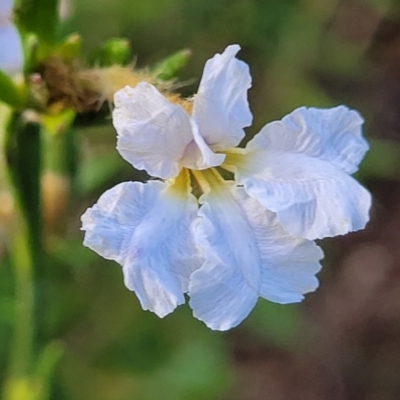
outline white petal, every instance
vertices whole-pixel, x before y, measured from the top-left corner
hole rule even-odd
[[[194,139],[186,148],[182,161],[182,166],[190,169],[201,170],[221,165],[224,161],[226,157],[224,154],[220,154],[214,153],[205,141],[203,137],[199,133],[198,127],[192,120],[192,130]]]
[[[121,155],[136,168],[146,170],[150,175],[166,179],[177,175],[182,168],[181,161],[187,145],[193,141],[189,116],[182,107],[171,103],[152,85],[142,82],[134,88],[126,87],[116,93],[114,98],[115,106],[113,113],[113,123],[118,135],[117,148]]]
[[[0,69],[8,74],[13,75],[17,73],[22,71],[23,65],[23,55],[22,46],[19,34],[16,28],[10,23],[6,23],[4,24],[0,24]]]
[[[285,152],[265,151],[250,151],[246,157],[246,161],[239,164],[236,176],[237,181],[242,184],[249,195],[253,197],[270,210],[277,213],[277,217],[284,228],[291,234],[309,239],[313,239],[340,235],[364,228],[369,219],[369,212],[371,204],[371,197],[368,191],[350,176],[335,167],[332,163],[305,155]]]
[[[200,265],[190,229],[197,212],[197,203],[195,198],[187,192],[181,193],[161,182],[152,181],[146,184],[135,182],[122,183],[104,193],[96,204],[82,216],[82,229],[86,231],[84,244],[105,258],[117,261],[123,268],[124,278],[126,286],[136,293],[143,309],[153,311],[160,317],[165,316],[185,301],[183,293],[187,291],[189,275]]]
[[[242,188],[232,188],[231,194],[226,192],[211,193],[202,199],[203,205],[199,212],[200,220],[195,229],[195,239],[203,251],[205,259],[203,266],[192,274],[189,287],[190,303],[196,317],[205,322],[208,327],[217,330],[227,330],[239,324],[252,310],[259,296],[278,303],[289,303],[301,301],[304,293],[314,290],[319,285],[314,274],[320,270],[319,260],[322,256],[322,252],[313,242],[291,236],[281,228],[274,214],[264,208],[254,199],[248,196]]]
[[[248,145],[249,150],[269,149],[269,151],[299,153],[315,158],[330,162],[343,171],[351,174],[357,171],[358,166],[368,149],[368,144],[362,136],[362,130],[363,118],[355,111],[342,106],[329,109],[322,109],[301,107],[295,110],[280,121],[276,121],[268,124],[255,137]]]
[[[206,62],[198,92],[194,101],[193,119],[198,126],[199,132],[211,149],[216,151],[234,147],[242,140],[245,134],[243,128],[251,125],[252,118],[247,99],[247,92],[251,85],[251,78],[247,64],[235,58],[240,49],[239,45],[232,45],[227,47],[222,54],[217,54],[211,59]]]

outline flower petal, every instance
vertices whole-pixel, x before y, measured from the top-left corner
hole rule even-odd
[[[11,15],[13,7],[13,0],[0,0],[0,21],[1,21],[12,18],[11,17]]]
[[[217,54],[211,59],[206,62],[198,92],[194,101],[193,120],[198,125],[199,133],[212,150],[216,151],[234,147],[242,140],[245,134],[243,128],[251,125],[252,118],[247,99],[247,92],[251,85],[251,78],[247,64],[235,58],[240,49],[239,45],[232,45],[227,47],[222,54]]]
[[[135,182],[122,183],[104,193],[93,207],[88,209],[82,217],[82,229],[86,231],[84,244],[105,258],[117,261],[123,268],[125,285],[137,295],[143,309],[153,311],[161,318],[168,314],[185,301],[183,293],[187,291],[189,275],[200,265],[190,228],[192,223],[196,217],[197,207],[196,199],[186,191],[178,192],[174,186],[170,186],[158,181],[152,181],[146,184]]]
[[[150,175],[166,179],[176,176],[182,168],[181,161],[187,145],[193,141],[189,116],[182,107],[171,103],[152,85],[142,82],[134,88],[126,87],[115,94],[114,101],[116,107],[113,112],[113,123],[118,135],[117,148],[122,157],[138,169],[145,169]]]
[[[17,73],[22,71],[23,65],[23,54],[21,40],[18,32],[16,28],[10,23],[6,22],[5,24],[0,24],[0,69],[8,74],[13,75]]]
[[[266,207],[277,214],[279,220],[286,230],[292,234],[309,239],[313,239],[339,235],[364,228],[369,219],[369,211],[371,204],[371,196],[365,189],[347,174],[355,172],[369,146],[362,136],[361,127],[363,120],[357,112],[349,110],[343,105],[332,109],[299,108],[282,120],[267,124],[246,147],[245,157],[236,155],[236,180],[245,187],[246,191]],[[228,154],[227,164],[232,164]]]
[[[248,152],[245,160],[238,165],[236,176],[237,181],[243,185],[248,194],[256,199],[263,205],[270,210],[277,213],[277,217],[285,230],[296,236],[312,239],[335,236],[364,228],[369,219],[369,212],[371,204],[371,194],[350,176],[335,167],[332,163],[303,154],[263,150]]]
[[[182,165],[187,168],[197,170],[201,170],[221,165],[224,161],[226,157],[225,154],[218,154],[213,152],[199,132],[197,125],[192,121],[192,130],[194,139],[186,148],[184,155],[182,159]]]
[[[363,118],[355,111],[343,106],[327,109],[308,108],[302,107],[295,110],[280,121],[275,121],[266,125],[254,139],[248,144],[247,149],[251,151],[256,151],[260,149],[266,149],[270,151],[296,153],[304,154],[311,157],[330,162],[342,171],[352,174],[357,171],[359,165],[369,147],[362,135]]]
[[[189,287],[190,303],[195,317],[205,322],[209,328],[217,330],[227,330],[239,324],[250,312],[256,303],[259,296],[278,303],[289,303],[302,301],[304,293],[314,290],[319,284],[314,275],[321,269],[318,261],[322,256],[322,252],[313,242],[291,236],[283,230],[273,213],[265,209],[254,199],[248,196],[242,188],[232,188],[230,192],[221,190],[204,195],[202,199],[203,205],[199,212],[200,220],[194,230],[195,239],[203,251],[205,259],[203,266],[191,275]]]

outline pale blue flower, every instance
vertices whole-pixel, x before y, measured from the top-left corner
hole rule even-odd
[[[22,71],[23,65],[23,54],[20,36],[16,28],[11,21],[11,17],[13,4],[13,0],[0,0],[0,70],[10,75],[14,75]]]
[[[362,136],[362,128],[363,120],[358,113],[343,106],[330,109],[298,108],[281,120],[267,124],[248,144],[245,150],[235,149],[229,152],[226,161],[226,167],[234,172],[237,182],[243,185],[247,193],[276,214],[279,221],[287,231],[297,236],[312,239],[336,236],[364,228],[369,218],[371,199],[370,193],[349,175],[356,171],[369,146]]]
[[[191,114],[178,104],[171,103],[153,85],[142,83],[133,88],[127,87],[116,94],[113,121],[118,134],[117,148],[121,155],[136,168],[145,170],[151,175],[165,181],[133,182],[122,183],[103,194],[97,203],[83,215],[84,244],[106,258],[117,261],[122,267],[126,286],[137,294],[142,307],[163,317],[185,301],[184,294],[188,292],[194,315],[212,329],[226,330],[239,324],[250,312],[260,297],[282,304],[302,301],[305,293],[315,290],[319,284],[315,276],[320,269],[321,250],[311,239],[332,236],[363,228],[367,221],[371,201],[369,193],[348,174],[354,172],[368,147],[361,135],[362,119],[357,113],[342,107],[326,110],[300,108],[282,120],[266,125],[245,149],[235,148],[245,136],[244,128],[251,124],[252,118],[247,99],[247,91],[252,84],[247,64],[235,58],[240,46],[234,45],[207,61]],[[236,182],[223,180],[215,167],[221,167],[234,173]],[[194,181],[203,193],[198,199],[191,193]]]

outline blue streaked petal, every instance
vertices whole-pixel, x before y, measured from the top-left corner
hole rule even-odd
[[[235,177],[239,184],[243,184],[249,194],[270,210],[276,213],[281,224],[291,234],[309,239],[328,237],[344,234],[364,228],[369,219],[369,212],[371,205],[371,197],[368,191],[347,174],[354,172],[369,147],[362,136],[361,128],[363,121],[358,113],[342,106],[327,110],[299,108],[281,121],[277,121],[266,125],[247,146],[243,157],[238,158]]]
[[[302,154],[270,152],[266,150],[248,153],[245,162],[241,163],[236,174],[237,181],[243,185],[248,194],[256,199],[267,208],[276,213],[281,224],[291,234],[312,240],[317,238],[330,237],[344,234],[364,228],[369,219],[369,212],[371,205],[371,194],[354,179],[328,162]]]
[[[158,181],[152,181],[146,184],[135,182],[122,183],[104,193],[93,207],[88,209],[82,217],[82,228],[85,232],[84,244],[105,258],[118,262],[123,268],[125,285],[136,294],[143,309],[152,311],[161,317],[170,313],[179,305],[185,302],[183,293],[187,291],[189,275],[200,265],[190,226],[196,217],[197,205],[196,199],[185,190],[179,191],[174,187]]]
[[[223,150],[238,145],[245,135],[243,128],[251,125],[252,117],[247,98],[247,92],[251,85],[251,78],[248,65],[235,57],[240,49],[239,45],[232,45],[227,47],[222,54],[217,54],[206,62],[198,92],[194,101],[193,119],[198,126],[199,132],[206,142],[214,151]]]
[[[190,303],[195,317],[203,321],[210,328],[216,330],[226,330],[238,325],[250,312],[260,297],[279,303],[290,303],[302,301],[305,293],[315,290],[318,285],[315,275],[320,269],[319,261],[322,257],[322,252],[313,242],[291,236],[281,227],[274,214],[263,207],[254,199],[248,196],[242,188],[231,187],[231,192],[227,188],[202,196],[203,205],[199,212],[200,219],[195,228],[195,239],[202,250],[205,260],[203,266],[192,274],[189,287]]]
[[[248,151],[256,151],[261,148],[276,152],[286,152],[304,155],[329,162],[339,169],[350,174],[356,172],[360,163],[369,147],[362,135],[362,126],[364,121],[360,114],[343,106],[340,106],[328,109],[308,108],[301,107],[286,116],[280,121],[275,121],[266,125],[247,146]]]
[[[182,168],[181,161],[186,148],[193,140],[189,116],[181,106],[171,103],[152,85],[142,82],[134,88],[126,87],[116,93],[114,98],[115,106],[113,113],[113,123],[118,135],[117,148],[122,157],[138,169],[145,169],[150,175],[166,179],[176,176]]]

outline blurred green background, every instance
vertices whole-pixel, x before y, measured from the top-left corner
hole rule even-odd
[[[187,304],[163,320],[141,310],[136,297],[123,286],[121,270],[117,264],[104,260],[83,246],[79,218],[86,208],[94,203],[102,192],[120,181],[143,179],[143,175],[122,160],[115,150],[115,133],[110,124],[78,129],[73,136],[79,159],[72,197],[50,180],[47,185],[55,203],[66,203],[66,209],[56,216],[58,229],[46,234],[46,247],[50,255],[35,278],[39,293],[45,300],[37,313],[39,342],[59,346],[60,358],[50,384],[50,398],[56,400],[195,400],[366,399],[400,399],[400,147],[400,7],[397,0],[148,0],[77,0],[63,2],[64,33],[79,32],[83,38],[84,54],[89,55],[111,37],[128,37],[138,68],[154,64],[179,49],[190,48],[193,54],[179,77],[179,91],[187,97],[196,91],[205,60],[222,51],[228,44],[237,43],[243,48],[238,56],[249,64],[253,78],[250,100],[255,125],[247,132],[250,138],[267,122],[279,118],[301,105],[323,107],[345,104],[360,111],[366,120],[365,133],[372,145],[357,177],[372,191],[374,198],[372,221],[366,231],[322,242],[326,254],[319,292],[308,295],[304,303],[298,306],[280,306],[261,300],[248,319],[239,327],[227,333],[212,332],[192,317]],[[0,268],[0,378],[5,378],[9,350],[12,342],[13,310],[15,306],[14,278],[3,243]],[[15,400],[26,399],[22,393]]]

